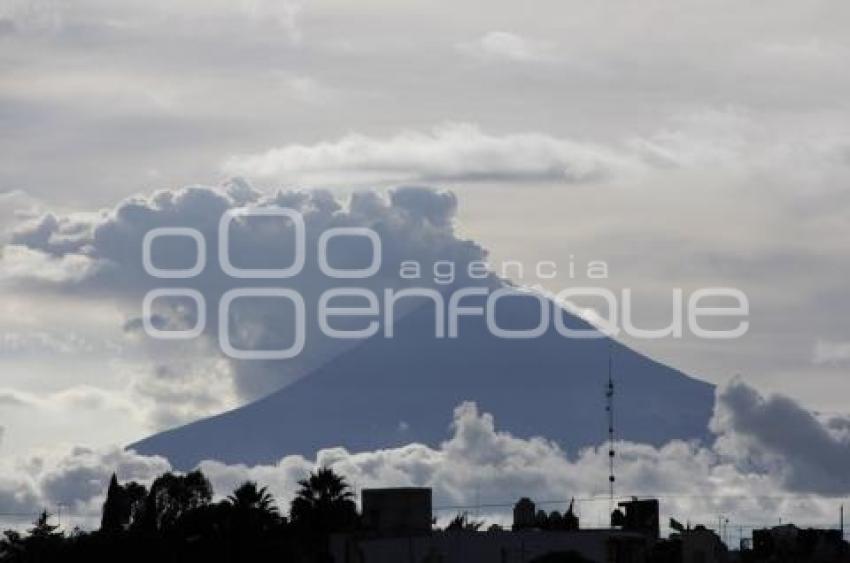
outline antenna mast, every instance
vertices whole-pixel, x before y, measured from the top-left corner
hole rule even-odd
[[[612,344],[609,340],[608,361],[608,380],[605,393],[606,399],[606,409],[608,422],[609,468],[609,519],[614,509],[615,486],[614,463],[615,455],[614,442],[615,438],[614,429],[614,392],[613,369]]]

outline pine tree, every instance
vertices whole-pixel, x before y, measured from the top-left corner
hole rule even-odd
[[[101,531],[108,532],[115,532],[123,530],[129,522],[130,512],[130,508],[125,489],[119,483],[115,474],[113,472],[108,489],[102,512]]]

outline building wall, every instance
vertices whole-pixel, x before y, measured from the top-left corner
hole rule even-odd
[[[362,511],[364,524],[367,529],[376,532],[380,535],[413,535],[430,533],[432,525],[432,493],[430,488],[393,488],[391,489],[366,489],[362,491]]]
[[[563,551],[574,551],[591,561],[606,563],[610,562],[609,553],[613,553],[615,563],[632,563],[643,562],[647,550],[646,539],[639,535],[607,530],[581,530],[573,532],[522,531],[476,532],[466,531],[436,532],[428,536],[417,536],[355,540],[349,539],[347,551],[338,537],[333,548],[336,563],[527,563],[535,558],[549,553]]]
[[[717,535],[712,530],[697,530],[689,530],[681,534],[682,558],[682,563],[722,563],[727,561],[727,550]]]

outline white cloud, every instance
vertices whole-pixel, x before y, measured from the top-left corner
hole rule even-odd
[[[8,245],[3,247],[0,256],[0,282],[17,279],[58,284],[78,282],[88,276],[97,265],[94,261],[84,255],[76,254],[54,257],[40,251],[31,249],[21,245]]]
[[[52,330],[36,330],[32,331],[0,331],[0,353],[9,354],[33,354],[49,352],[58,354],[71,355],[91,352],[95,350],[96,344],[89,341],[83,336],[74,332],[63,332]]]
[[[38,202],[23,191],[17,190],[11,191],[0,191],[0,244],[5,242],[11,231],[18,223],[31,218],[39,213],[40,206]]]
[[[819,364],[844,363],[850,360],[850,342],[838,342],[819,340],[815,346],[813,362]]]
[[[148,429],[155,430],[171,428],[235,408],[240,402],[234,379],[232,366],[213,349],[199,342],[201,349],[166,361],[159,359],[154,365],[146,364],[133,373],[130,394],[137,402],[137,409],[143,413]]]
[[[158,475],[171,469],[169,463],[163,458],[142,456],[116,448],[107,448],[96,450],[80,447],[62,449],[13,460],[6,458],[0,463],[0,513],[0,525],[19,529],[27,527],[38,512],[45,508],[55,515],[61,503],[63,512],[63,524],[69,529],[76,525],[91,529],[98,526],[102,503],[111,474],[115,472],[122,480],[135,480],[148,483]]]
[[[546,43],[529,39],[515,33],[504,31],[492,31],[485,34],[476,41],[458,44],[458,48],[463,52],[479,58],[511,61],[516,62],[541,62],[554,60],[551,51],[552,46]]]
[[[27,407],[32,407],[46,411],[58,411],[69,414],[76,412],[92,410],[101,410],[114,411],[109,414],[128,416],[133,412],[132,403],[114,392],[110,392],[104,389],[85,385],[80,385],[52,393],[34,394],[7,388],[0,388],[0,406]]]
[[[323,450],[313,459],[288,455],[274,465],[248,467],[207,461],[200,464],[221,498],[247,478],[267,485],[285,509],[307,471],[326,464],[345,475],[357,489],[380,486],[426,486],[434,488],[435,507],[498,503],[505,503],[504,508],[484,511],[488,517],[505,520],[512,504],[522,495],[540,501],[580,499],[579,508],[585,526],[599,525],[607,506],[607,445],[568,453],[544,438],[521,439],[497,430],[497,421],[468,402],[455,409],[452,437],[435,449],[417,444],[377,451],[351,453],[340,447]],[[807,445],[791,437],[783,454],[787,465],[756,467],[749,461],[753,451],[730,448],[729,444],[743,438],[750,444],[773,449],[776,445],[770,433],[753,432],[752,417],[765,421],[764,412],[778,404],[776,399],[765,400],[742,383],[734,383],[720,394],[717,410],[718,447],[713,449],[678,441],[659,447],[623,442],[616,443],[617,494],[661,497],[663,514],[710,524],[720,512],[736,522],[769,524],[778,515],[801,524],[823,523],[830,520],[835,503],[814,493],[845,494],[850,488],[850,482],[842,481],[840,487],[822,490],[818,481],[790,477],[797,471],[808,471]],[[109,475],[115,470],[120,478],[148,482],[170,467],[166,460],[108,448],[100,450],[76,448],[69,451],[9,462],[0,468],[0,512],[32,511],[61,502],[71,506],[72,523],[96,524]],[[804,411],[789,401],[778,406],[793,411],[784,431],[793,435],[798,424],[808,428],[813,420],[798,414]],[[830,469],[836,479],[849,473],[850,459],[842,457]],[[455,513],[449,510],[439,513],[445,519]],[[751,397],[757,404],[737,399]],[[564,506],[546,505],[549,510]]]
[[[449,123],[436,127],[429,132],[405,131],[390,137],[380,138],[351,133],[335,141],[308,145],[292,144],[260,153],[231,157],[223,164],[225,173],[286,183],[339,184],[463,181],[528,182],[587,182],[606,178],[628,166],[636,166],[634,160],[607,148],[537,133],[518,133],[503,135],[491,135],[469,123]]]
[[[704,194],[693,178],[718,184],[715,190],[734,184],[736,190],[748,189],[753,177],[773,177],[781,167],[784,180],[764,188],[775,192],[794,193],[800,182],[811,184],[818,190],[836,191],[833,181],[847,176],[849,139],[842,133],[800,132],[794,139],[778,136],[774,128],[764,125],[752,112],[736,108],[705,108],[675,114],[646,135],[629,135],[599,143],[537,132],[489,133],[474,123],[444,123],[429,130],[405,130],[393,135],[382,137],[351,133],[340,138],[311,144],[289,144],[256,153],[229,156],[221,166],[225,173],[274,183],[342,186],[411,183],[466,183],[505,184],[521,189],[530,184],[564,185],[569,184],[589,185],[599,190],[613,186],[642,187],[656,183],[688,183],[688,190]],[[793,182],[793,189],[784,185]]]

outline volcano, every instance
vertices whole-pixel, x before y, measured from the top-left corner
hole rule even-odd
[[[537,339],[507,340],[491,335],[482,318],[461,317],[458,339],[435,338],[433,306],[422,306],[396,322],[393,339],[379,335],[359,343],[293,383],[261,399],[231,411],[157,434],[127,447],[142,454],[166,456],[177,469],[189,470],[205,459],[234,464],[272,464],[290,453],[313,457],[319,449],[341,446],[351,451],[368,451],[416,442],[434,446],[449,437],[448,421],[455,407],[465,401],[475,401],[481,410],[494,415],[501,429],[519,437],[541,436],[554,441],[571,454],[583,447],[601,444],[608,438],[604,391],[611,357],[616,388],[616,432],[619,439],[658,445],[673,439],[706,439],[714,402],[714,388],[608,338],[571,340],[551,328]],[[499,325],[508,328],[535,327],[539,318],[539,305],[531,299],[504,299],[499,304]],[[583,321],[563,310],[566,326],[589,329]]]

